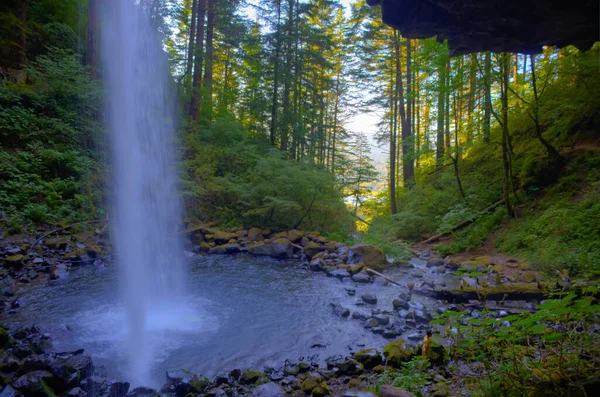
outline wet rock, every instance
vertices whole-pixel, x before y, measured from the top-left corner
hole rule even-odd
[[[338,369],[337,375],[340,376],[344,375],[349,376],[361,375],[364,371],[364,367],[361,363],[354,359],[336,363],[336,366]]]
[[[334,269],[332,270],[327,272],[327,275],[331,277],[335,277],[341,279],[348,277],[350,277],[350,276],[349,272],[343,269]]]
[[[39,371],[34,371],[21,376],[15,382],[13,386],[20,391],[26,395],[48,394],[49,388],[47,384],[52,380],[53,376],[52,374],[46,371],[41,370]]]
[[[445,265],[444,264],[444,261],[440,258],[433,258],[429,260],[426,265],[427,268],[434,268]]]
[[[236,243],[228,243],[223,246],[227,254],[234,254],[238,253],[242,251],[242,248],[240,244]]]
[[[189,378],[189,375],[185,372],[181,370],[169,370],[167,371],[166,372],[166,379],[167,383],[179,383],[183,381],[188,378]]]
[[[127,397],[159,397],[159,395],[156,390],[150,388],[144,387],[137,387],[127,394]]]
[[[229,242],[233,239],[236,239],[237,235],[233,233],[223,232],[225,231],[216,230],[213,236],[215,243],[215,244],[220,245],[225,244]]]
[[[411,360],[414,355],[414,352],[404,339],[398,339],[386,345],[383,350],[384,357],[385,357],[389,364],[399,369],[403,363]]]
[[[390,323],[390,319],[388,315],[382,314],[376,314],[378,315],[373,315],[373,319],[377,320],[377,321],[379,325],[387,325]]]
[[[354,275],[354,274],[358,274],[360,272],[364,269],[364,265],[362,263],[354,265],[349,268],[349,272]]]
[[[84,355],[78,355],[67,359],[66,364],[70,367],[74,369],[79,372],[81,380],[93,375],[94,367],[90,356]]]
[[[347,288],[345,289],[348,295],[351,296],[355,296],[356,292],[356,290],[355,289]]]
[[[311,261],[309,265],[309,270],[314,271],[324,271],[326,267],[326,265],[324,260],[320,258],[316,258]]]
[[[322,383],[323,379],[319,374],[313,373],[302,382],[301,386],[301,390],[308,395],[312,394],[313,390]]]
[[[387,280],[382,277],[375,277],[373,283],[382,286],[386,286],[390,283]]]
[[[67,396],[68,397],[86,397],[87,395],[87,394],[84,390],[79,387],[76,387],[72,389],[66,394]]]
[[[271,382],[269,383],[263,384],[256,387],[252,392],[251,397],[284,397],[285,395],[284,391],[275,383]]]
[[[294,243],[297,243],[301,242],[303,235],[304,234],[300,231],[294,229],[287,232],[287,237],[290,241]]]
[[[381,364],[383,360],[382,361],[381,353],[375,349],[371,348],[367,348],[369,349],[364,349],[358,352],[354,353],[354,358],[364,366],[365,368],[370,369],[374,368],[376,366]]]
[[[264,239],[263,235],[263,231],[261,229],[253,227],[248,230],[248,239],[253,242],[260,241]]]
[[[284,238],[279,238],[271,242],[272,249],[271,252],[271,256],[281,259],[288,259],[292,257],[294,252],[294,248],[292,244],[288,239]]]
[[[382,397],[415,397],[415,395],[414,394],[404,390],[394,387],[390,385],[382,385],[379,389],[379,396]]]
[[[127,382],[114,382],[108,387],[108,391],[104,397],[126,397],[130,386],[131,385]]]
[[[208,254],[215,255],[223,255],[228,254],[224,245],[222,245],[220,246],[212,247],[208,250]]]
[[[365,303],[370,304],[377,304],[377,299],[376,295],[370,293],[366,293],[361,296],[361,298]]]
[[[322,397],[327,396],[331,394],[331,390],[327,384],[326,382],[323,382],[315,388],[312,392],[312,396],[315,397]]]
[[[349,316],[350,314],[350,310],[340,305],[342,304],[336,303],[331,303],[330,305],[332,306],[334,314],[345,318]]]
[[[248,370],[250,371],[243,372],[240,378],[240,383],[245,384],[255,384],[262,376],[263,378],[263,373],[259,371],[252,370]]]
[[[23,260],[24,256],[20,254],[15,254],[17,255],[12,255],[5,258],[4,259],[4,263],[5,267],[16,269],[20,269],[23,265]]]
[[[395,298],[392,302],[392,303],[394,310],[403,309],[408,309],[409,307],[408,302],[404,300],[396,299]]]
[[[352,275],[352,279],[353,281],[359,283],[369,283],[370,281],[370,276],[367,274],[363,272]]]

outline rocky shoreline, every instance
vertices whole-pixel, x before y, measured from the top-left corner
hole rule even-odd
[[[383,355],[375,349],[368,348],[347,356],[338,355],[326,359],[326,367],[321,367],[315,362],[286,362],[277,368],[266,368],[261,371],[235,369],[211,379],[181,370],[167,371],[164,384],[159,390],[143,387],[131,388],[128,382],[109,380],[102,367],[95,367],[91,357],[84,354],[83,349],[71,352],[52,352],[51,338],[36,327],[6,330],[0,327],[0,347],[2,354],[0,361],[0,397],[37,396],[101,397],[148,397],[163,396],[176,397],[199,396],[215,397],[228,396],[278,397],[283,396],[312,396],[373,397],[377,395],[366,390],[378,384],[378,375],[420,355],[421,347],[411,348],[402,340],[392,342],[383,349]],[[443,346],[433,343],[430,360],[436,367],[428,373],[433,382],[430,386],[432,397],[445,380],[443,366],[448,362],[448,354]],[[414,394],[388,385],[378,390],[381,397],[408,397]]]
[[[515,298],[530,298],[527,291],[540,296],[538,275],[525,263],[488,257],[453,259],[437,258],[427,251],[420,252],[418,264],[402,265],[406,277],[392,302],[378,302],[377,293],[360,293],[361,285],[375,284],[383,286],[395,281],[379,272],[392,270],[380,248],[366,244],[350,246],[329,240],[315,232],[290,231],[276,232],[254,228],[224,232],[211,226],[199,225],[185,231],[187,256],[193,256],[201,253],[215,255],[244,253],[293,261],[307,270],[334,278],[346,285],[348,302],[331,302],[332,314],[354,321],[360,321],[364,328],[393,341],[383,349],[383,355],[375,349],[365,349],[347,356],[329,357],[325,369],[315,362],[285,362],[281,367],[244,371],[237,369],[211,380],[183,372],[168,372],[165,385],[160,391],[143,388],[129,390],[128,383],[108,381],[102,371],[80,366],[92,360],[81,351],[66,353],[52,352],[50,338],[35,327],[1,332],[0,349],[4,350],[0,363],[1,397],[25,395],[106,396],[114,397],[167,395],[181,397],[189,395],[224,396],[302,396],[307,395],[374,396],[365,390],[378,384],[378,374],[420,355],[419,346],[434,315],[448,310],[462,312],[473,317],[480,317],[480,307],[476,302],[487,288],[503,299],[512,288],[516,290]],[[105,266],[111,259],[111,247],[102,229],[91,233],[80,233],[62,237],[5,239],[0,246],[3,267],[0,277],[2,292],[0,299],[0,314],[10,315],[19,310],[19,299],[16,293],[28,284],[66,277],[72,268],[83,265]],[[437,341],[430,360],[439,367],[430,372],[430,385],[424,395],[437,396],[448,395],[444,367],[448,360],[448,353]],[[501,317],[521,309],[505,299],[501,306],[487,304],[488,316]],[[427,307],[415,299],[414,295],[425,295],[436,300],[433,306]],[[380,396],[410,396],[408,392],[389,389],[389,395],[379,390]]]

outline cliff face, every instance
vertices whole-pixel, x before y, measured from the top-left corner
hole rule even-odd
[[[371,5],[381,4],[383,19],[385,23],[398,29],[405,38],[426,38],[437,36],[440,41],[448,38],[448,44],[452,55],[483,51],[531,53],[541,52],[542,46],[556,46],[561,47],[572,44],[583,50],[589,49],[595,41],[600,40],[600,2],[595,0],[408,0],[366,0]]]

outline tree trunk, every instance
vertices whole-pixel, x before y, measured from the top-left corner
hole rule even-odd
[[[490,143],[491,116],[491,56],[490,52],[486,52],[485,56],[484,75],[485,90],[484,95],[484,107],[483,130],[483,143]]]
[[[215,4],[216,0],[208,0],[207,30],[206,45],[206,63],[204,77],[205,98],[206,98],[204,110],[207,120],[212,120],[213,114],[213,66],[214,48],[213,44],[215,24]]]
[[[194,62],[193,83],[192,95],[189,112],[194,123],[198,122],[200,117],[201,103],[202,78],[204,37],[205,27],[206,5],[206,0],[199,0],[198,7],[198,16],[196,26],[195,53]]]
[[[191,82],[192,73],[193,69],[193,65],[195,48],[196,22],[198,18],[198,0],[193,0],[191,13],[190,32],[189,36],[187,60],[186,71],[186,81]],[[187,84],[185,89],[188,89]],[[95,1],[91,0],[89,1]]]
[[[414,146],[412,130],[412,86],[411,65],[412,61],[411,56],[411,50],[412,48],[410,39],[406,39],[406,58],[407,62],[406,66],[407,84],[407,93],[406,114],[402,129],[402,151],[403,177],[404,187],[410,188],[414,183]],[[404,99],[401,90],[400,92],[400,107],[403,108],[404,104]]]
[[[271,110],[271,116],[270,139],[271,145],[275,146],[276,131],[277,123],[278,99],[278,89],[279,67],[279,57],[281,42],[280,44],[281,14],[281,0],[277,0],[277,15],[276,38],[274,60],[274,69],[273,86]]]
[[[508,100],[509,78],[509,55],[505,52],[502,56],[501,66],[502,82],[501,96],[502,142],[503,176],[503,197],[508,215],[513,217],[513,210],[510,201],[510,187],[511,183],[510,178],[509,147],[508,116]]]
[[[466,140],[468,146],[473,142],[474,134],[474,129],[475,125],[474,121],[475,115],[475,104],[476,82],[476,54],[471,54],[470,60],[469,83],[468,110],[467,108],[468,116],[467,114],[468,120],[466,135]]]
[[[98,27],[97,0],[88,0],[88,20],[86,44],[87,44],[85,59],[85,64],[93,69],[91,70],[95,72],[97,71],[98,61],[97,54],[98,56],[98,40],[97,42]]]
[[[560,159],[560,155],[558,151],[544,138],[542,134],[542,130],[539,118],[539,94],[537,89],[537,85],[535,67],[535,55],[531,54],[530,56],[532,87],[534,98],[532,105],[532,112],[533,110],[532,118],[534,122],[535,128],[535,132],[538,139],[542,144],[545,148],[549,156],[552,160],[557,161]]]
[[[390,167],[389,171],[390,177],[390,191],[391,213],[393,214],[397,213],[396,192],[396,134],[398,122],[398,98],[401,87],[400,49],[399,42],[399,32],[394,29],[394,45],[395,65],[394,82],[393,86],[392,107],[393,118],[391,123],[390,140]]]
[[[437,129],[436,152],[436,158],[438,166],[442,164],[445,149],[444,138],[444,134],[445,128],[444,124],[445,120],[445,102],[446,94],[445,96],[446,76],[446,65],[441,63],[438,69],[438,88],[437,115]]]

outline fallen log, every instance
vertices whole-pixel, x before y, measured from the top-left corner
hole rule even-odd
[[[504,203],[504,198],[479,212],[476,216],[471,219],[462,222],[455,226],[451,229],[445,232],[432,236],[425,240],[414,245],[418,246],[423,246],[430,243],[434,242],[447,235],[455,231],[467,226],[473,222],[480,217],[480,216]]]
[[[104,220],[99,220],[83,221],[74,223],[57,229],[55,229],[50,232],[45,234],[39,238],[32,244],[31,248],[32,248],[36,245],[42,240],[46,237],[53,234],[58,232],[72,227],[77,225],[84,224],[100,223],[104,223],[108,222],[108,218]]]
[[[473,300],[484,301],[521,300],[528,301],[544,299],[551,291],[540,290],[537,284],[509,284],[504,285],[476,288],[465,286],[459,289],[449,290],[444,289],[420,290],[415,290],[416,293],[452,303],[465,303]]]

